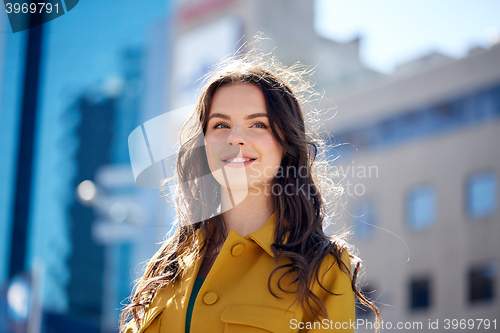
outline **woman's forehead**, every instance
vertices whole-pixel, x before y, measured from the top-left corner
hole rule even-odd
[[[210,110],[210,114],[217,113],[221,113],[237,115],[246,115],[251,112],[252,113],[257,112],[267,114],[266,104],[264,96],[259,86],[253,83],[234,83],[230,84],[225,84],[216,91],[213,96]]]

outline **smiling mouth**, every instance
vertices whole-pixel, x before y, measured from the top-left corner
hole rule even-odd
[[[238,157],[234,157],[236,158],[225,159],[227,160],[222,160],[223,162],[228,163],[242,163],[250,161],[253,161],[257,159],[244,158]]]

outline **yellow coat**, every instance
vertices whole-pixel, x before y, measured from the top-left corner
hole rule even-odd
[[[322,285],[330,291],[339,295],[328,294],[315,283],[311,290],[323,300],[330,318],[313,323],[305,315],[297,301],[292,305],[296,294],[281,292],[276,284],[283,271],[279,271],[273,275],[272,291],[281,298],[276,298],[268,291],[268,277],[276,266],[271,248],[272,240],[277,213],[273,213],[266,223],[259,230],[244,236],[233,230],[229,234],[218,256],[204,282],[199,292],[193,309],[190,333],[247,332],[321,332],[338,329],[348,332],[354,332],[353,324],[355,317],[354,296],[349,278],[336,264],[324,275],[326,270],[333,262],[333,255],[329,255],[322,264],[319,277],[323,276]],[[187,273],[183,279],[158,291],[142,319],[140,333],[185,333],[186,312],[194,282],[202,260],[197,260]],[[292,279],[287,276],[281,280],[281,285],[285,290]],[[346,250],[342,259],[350,268],[350,260]],[[288,263],[289,259],[279,258],[278,265]],[[135,325],[131,324],[125,333],[133,333]]]

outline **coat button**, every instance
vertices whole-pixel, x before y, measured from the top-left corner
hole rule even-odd
[[[214,292],[209,292],[205,294],[203,298],[204,303],[208,305],[211,305],[217,302],[218,298],[217,294]]]
[[[231,252],[232,255],[236,257],[237,256],[241,255],[244,251],[244,245],[242,244],[238,244],[234,246],[233,245]]]

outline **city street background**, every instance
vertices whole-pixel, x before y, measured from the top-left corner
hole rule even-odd
[[[135,181],[129,157],[128,138],[132,131],[151,119],[195,102],[202,78],[213,65],[259,33],[270,41],[266,44],[285,66],[299,62],[315,69],[312,79],[316,89],[323,97],[317,106],[327,111],[322,127],[327,141],[337,147],[327,151],[346,175],[342,182],[346,191],[338,223],[354,229],[350,241],[358,248],[364,270],[358,282],[379,308],[386,322],[421,322],[453,320],[485,319],[500,326],[500,214],[499,210],[500,132],[500,2],[492,0],[465,1],[273,0],[191,0],[175,1],[89,0],[80,2],[69,12],[43,25],[13,33],[6,11],[0,12],[0,332],[118,332],[119,314],[146,260],[154,254],[173,225],[175,212],[158,191],[139,187]],[[359,305],[356,317],[373,322],[374,315]],[[483,325],[472,331],[493,331]],[[460,327],[453,331],[471,331]]]

